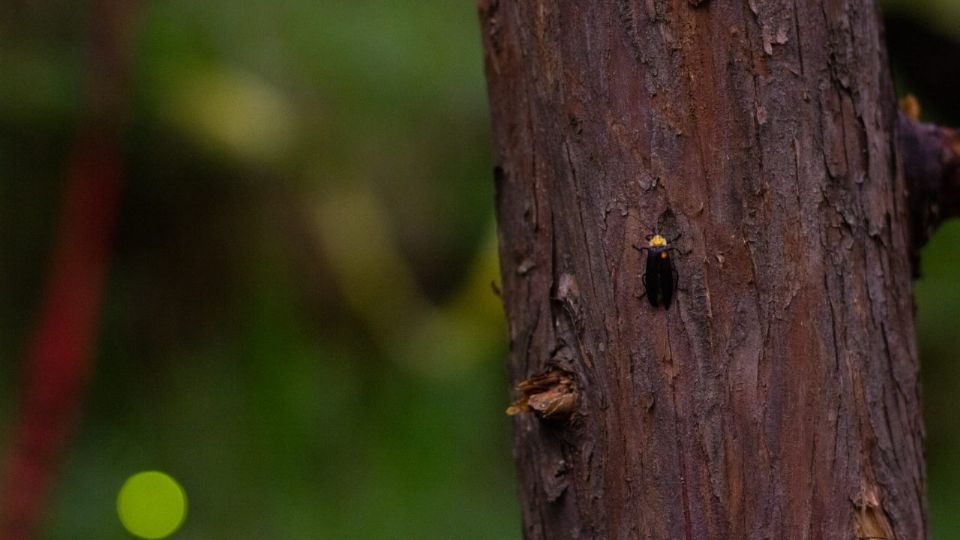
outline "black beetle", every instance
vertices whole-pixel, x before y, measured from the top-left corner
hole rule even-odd
[[[669,309],[678,283],[678,274],[673,264],[670,252],[676,249],[670,245],[680,238],[679,234],[670,241],[658,233],[647,235],[648,247],[632,246],[640,252],[647,252],[646,270],[642,278],[645,289],[645,294],[652,306],[657,307],[662,305],[665,309]]]

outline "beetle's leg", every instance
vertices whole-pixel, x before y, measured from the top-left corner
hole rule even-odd
[[[643,247],[633,244],[632,247],[637,250],[641,252],[641,253],[649,249],[648,247]]]
[[[635,295],[635,298],[640,299],[644,298],[646,295],[646,274],[642,274],[641,277],[642,284],[644,285],[642,292],[638,295]]]

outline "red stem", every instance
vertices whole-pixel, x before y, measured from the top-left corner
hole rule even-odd
[[[88,82],[89,118],[80,132],[65,170],[64,204],[39,317],[28,347],[22,396],[0,487],[0,540],[29,540],[37,536],[52,483],[82,406],[86,383],[93,364],[95,341],[123,175],[120,136],[124,123],[130,66],[129,33],[138,2],[131,0],[93,0],[92,43]]]
[[[89,374],[115,219],[117,213],[122,174],[120,153],[113,138],[98,132],[81,135],[68,165],[65,192],[66,198],[40,316],[28,350],[24,393],[6,465],[7,475],[0,491],[0,515],[4,516],[0,537],[7,540],[34,539],[50,486],[82,401],[82,391]]]

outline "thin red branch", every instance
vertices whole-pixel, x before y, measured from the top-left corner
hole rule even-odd
[[[82,135],[68,167],[65,205],[40,317],[28,350],[24,393],[7,463],[7,475],[0,491],[4,520],[0,536],[7,540],[30,539],[35,535],[49,489],[82,400],[83,388],[90,372],[93,348],[122,176],[119,152],[115,142],[103,135]]]
[[[118,208],[123,175],[120,136],[124,122],[130,65],[127,39],[136,2],[121,0],[94,0],[92,50],[88,81],[89,113],[85,126],[80,130],[65,171],[64,201],[39,317],[27,349],[23,392],[0,486],[0,537],[4,540],[28,540],[36,537],[57,469],[77,419],[92,366],[96,334]]]

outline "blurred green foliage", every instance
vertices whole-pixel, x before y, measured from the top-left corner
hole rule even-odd
[[[115,514],[116,493],[129,475],[146,468],[167,471],[182,483],[190,499],[188,519],[176,538],[230,539],[519,538],[520,531],[509,445],[504,329],[499,302],[489,288],[497,276],[488,126],[478,24],[472,3],[461,1],[290,0],[245,2],[166,0],[146,3],[136,31],[131,123],[125,142],[128,182],[100,339],[100,351],[85,411],[65,463],[45,530],[47,539],[127,538]],[[18,391],[19,361],[36,310],[59,202],[64,158],[84,113],[89,16],[72,2],[11,0],[0,5],[0,351],[0,443],[4,443]],[[936,538],[960,537],[960,462],[956,399],[960,263],[960,226],[954,223],[940,231],[923,256],[926,276],[916,286],[927,423],[933,533]],[[952,0],[886,1],[886,6],[960,38],[960,10]],[[897,73],[901,91],[911,91],[910,73]],[[938,103],[920,95],[933,112]]]
[[[929,487],[929,505],[933,538],[960,538],[960,517],[954,509],[960,507],[960,424],[955,413],[957,406],[957,389],[960,384],[960,365],[957,361],[960,348],[960,288],[958,284],[960,269],[960,222],[954,220],[942,227],[925,250],[922,261],[924,277],[915,284],[918,340],[922,365],[923,399],[927,438],[926,444]]]
[[[146,3],[136,34],[131,124],[125,141],[128,181],[100,339],[100,353],[81,424],[64,466],[47,525],[45,538],[127,538],[114,511],[117,492],[129,475],[144,469],[162,469],[181,481],[190,498],[189,517],[176,538],[232,539],[401,538],[517,538],[519,523],[510,456],[503,313],[490,285],[498,276],[492,208],[488,123],[478,23],[472,4],[443,0],[409,3],[370,1],[195,2],[174,0]],[[21,3],[0,8],[0,223],[3,263],[0,337],[4,352],[0,433],[8,433],[10,409],[17,398],[18,360],[36,310],[60,197],[64,157],[83,114],[88,23],[67,2]]]

